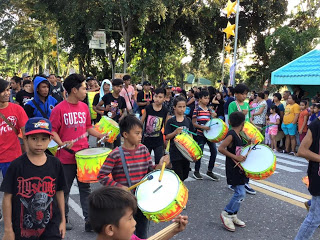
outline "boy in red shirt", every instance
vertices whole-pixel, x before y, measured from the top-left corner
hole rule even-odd
[[[72,226],[68,218],[69,207],[68,206],[69,193],[73,182],[77,174],[77,167],[75,157],[76,152],[89,147],[88,140],[86,136],[86,132],[95,137],[100,138],[104,137],[104,135],[94,130],[91,124],[90,112],[88,106],[82,102],[86,96],[86,89],[85,80],[83,76],[79,74],[72,74],[66,78],[64,82],[64,87],[68,94],[67,99],[58,104],[52,111],[50,118],[52,125],[52,132],[54,141],[60,146],[68,145],[66,147],[57,151],[56,156],[62,163],[66,178],[67,187],[65,193],[65,209],[67,230],[71,230]],[[83,213],[86,222],[85,226],[85,230],[89,232],[91,228],[88,222],[88,197],[91,191],[89,183],[85,183],[79,182],[77,177],[77,179],[80,195],[80,200]],[[82,138],[74,143],[70,142],[78,137]]]

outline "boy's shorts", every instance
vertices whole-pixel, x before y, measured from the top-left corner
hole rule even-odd
[[[282,125],[281,126],[283,131],[285,135],[289,135],[292,136],[296,135],[297,131],[297,124],[291,124],[293,123],[287,124],[282,123]]]

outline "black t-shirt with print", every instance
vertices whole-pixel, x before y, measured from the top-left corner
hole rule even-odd
[[[194,126],[193,125],[191,119],[185,116],[183,121],[182,122],[178,122],[175,116],[174,116],[168,120],[165,129],[165,133],[163,134],[167,135],[175,131],[176,129],[177,128],[171,125],[172,124],[181,127],[182,127],[186,130],[188,130],[192,132],[195,132]],[[179,161],[184,160],[189,161],[185,158],[184,158],[180,151],[177,148],[174,142],[174,139],[171,139],[170,142],[170,151],[169,149],[170,155],[170,160],[173,161]]]
[[[63,95],[64,89],[61,83],[59,82],[58,81],[56,86],[52,86],[54,85],[50,84],[50,92],[49,94],[57,100],[59,104],[62,100],[63,102]]]
[[[319,162],[309,161],[308,169],[309,187],[309,191],[312,196],[320,196],[320,164]],[[309,126],[309,130],[311,131],[312,135],[312,144],[309,150],[315,153],[318,154],[320,153],[320,121],[317,117]]]
[[[117,98],[116,98],[111,94],[113,93],[108,93],[102,97],[103,103],[104,101],[104,106],[111,105],[111,108],[109,112],[111,113],[111,116],[108,115],[108,112],[105,112],[105,115],[113,119],[114,121],[119,122],[120,114],[120,110],[124,110],[126,108],[126,104],[125,99],[121,96],[120,96]]]
[[[52,156],[47,155],[47,160],[43,166],[36,166],[28,159],[27,154],[24,154],[13,161],[10,165],[1,185],[0,191],[7,193],[12,194],[12,224],[16,239],[26,239],[30,240],[37,239],[50,239],[54,237],[60,238],[59,227],[61,220],[61,216],[56,197],[57,191],[64,191],[66,184],[62,165],[58,159]]]
[[[151,104],[153,101],[152,94],[150,90],[148,93],[143,92],[145,91],[140,91],[139,93],[138,91],[137,98],[137,102],[147,102],[147,100],[149,100]],[[139,107],[140,113],[143,108],[144,110],[146,106],[139,106]]]
[[[27,102],[32,100],[34,96],[34,93],[29,93],[24,90],[19,91],[16,95],[16,101],[18,102],[20,106],[24,107],[24,106]]]
[[[143,133],[144,139],[143,141],[146,146],[160,146],[164,145],[163,136],[161,130],[163,127],[165,123],[166,118],[168,114],[168,109],[163,106],[162,107],[160,111],[155,111],[152,104],[148,105],[145,109],[146,111],[146,116],[144,124],[144,131]]]

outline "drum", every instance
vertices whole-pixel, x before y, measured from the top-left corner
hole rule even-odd
[[[161,170],[156,170],[146,175],[142,180],[146,179],[150,175],[154,176],[152,180],[149,180],[142,184],[137,187],[135,194],[137,199],[137,203],[139,208],[148,219],[153,221],[157,223],[169,221],[179,215],[186,206],[188,199],[188,189],[184,184],[174,172],[169,170],[164,170],[163,178],[161,182],[158,181],[160,174]]]
[[[214,142],[217,143],[223,140],[226,136],[228,132],[228,127],[224,121],[218,118],[214,118],[216,119],[212,119],[205,124],[205,126],[209,126],[210,128],[210,130],[206,130],[204,131],[204,135],[210,142]]]
[[[251,150],[247,157],[245,161],[241,163],[240,164],[244,171],[247,177],[252,179],[259,180],[265,179],[271,176],[274,172],[276,168],[276,156],[273,151],[272,149],[267,146],[262,144],[257,144],[256,147]],[[250,146],[246,146],[248,147],[243,148],[241,152],[241,155],[245,156],[248,152]]]
[[[93,101],[96,94],[100,92],[89,92],[87,93],[88,95],[88,105],[90,112],[91,120],[93,120],[97,118],[97,111],[96,113],[93,109]]]
[[[89,183],[98,182],[97,177],[99,173],[101,167],[106,159],[106,158],[111,151],[111,149],[107,148],[88,148],[90,149],[85,149],[78,152],[75,155],[76,160],[77,164],[77,176],[79,181],[85,183]]]
[[[106,116],[102,116],[99,122],[94,126],[95,130],[103,134],[107,134],[107,132],[109,136],[108,141],[109,143],[113,143],[116,139],[120,132],[119,126],[117,122]]]
[[[249,138],[250,139],[251,139],[255,137],[256,139],[254,143],[262,143],[264,141],[264,137],[261,133],[254,125],[249,122],[246,121],[243,128],[242,132],[240,132],[240,134],[247,143]]]
[[[186,133],[182,132],[182,133],[178,135],[174,138],[174,142],[177,148],[185,158],[191,162],[195,162],[199,160],[203,156],[203,152],[197,143],[191,136]]]
[[[49,144],[47,149],[51,152],[53,156],[55,156],[57,151],[58,145],[54,140],[51,140]]]

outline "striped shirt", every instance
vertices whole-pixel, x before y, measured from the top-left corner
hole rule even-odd
[[[209,120],[210,122],[211,117],[211,113],[209,109],[205,110],[200,106],[199,106],[194,110],[192,119],[196,118],[196,120],[197,124],[201,125],[205,125]],[[198,128],[197,129],[197,134],[200,136],[204,136],[203,134],[203,130]]]
[[[146,146],[140,144],[136,149],[132,150],[128,150],[123,148],[128,170],[132,185],[138,183],[146,174],[154,169],[154,168],[150,154]],[[99,182],[103,185],[108,186],[129,186],[124,171],[122,164],[119,148],[117,147],[109,154],[101,168],[98,177]],[[107,175],[112,174],[112,179]]]

